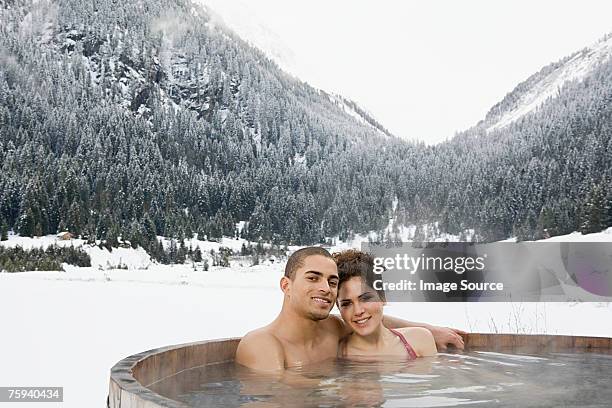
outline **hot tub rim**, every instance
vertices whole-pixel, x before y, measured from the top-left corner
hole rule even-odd
[[[121,407],[124,400],[123,393],[131,393],[134,399],[141,399],[158,405],[144,405],[154,407],[158,406],[169,408],[189,408],[189,406],[179,401],[173,400],[156,393],[148,388],[135,377],[134,370],[137,366],[146,360],[176,350],[194,347],[203,346],[207,344],[222,344],[235,343],[236,347],[241,338],[239,337],[232,337],[228,338],[222,338],[183,343],[155,348],[128,356],[117,362],[111,369],[109,395],[107,399],[107,407],[117,408]],[[111,405],[111,400],[114,396],[119,398],[119,404]],[[181,371],[201,366],[203,364],[195,364],[191,367],[185,367]],[[210,363],[219,363],[233,361],[233,358]],[[113,384],[117,388],[114,390]]]
[[[186,404],[163,396],[154,392],[141,383],[134,374],[134,369],[148,359],[158,357],[175,350],[202,347],[208,344],[223,346],[227,345],[227,350],[234,349],[231,353],[233,356],[241,337],[232,337],[177,344],[152,349],[126,357],[115,364],[111,369],[109,392],[107,403],[108,408],[121,408],[125,400],[129,404],[122,408],[128,408],[132,406],[128,401],[132,401],[140,407],[191,408]],[[504,349],[518,347],[533,347],[544,348],[551,345],[567,350],[578,351],[594,351],[598,349],[612,349],[612,337],[527,334],[497,333],[469,333],[462,336],[467,350],[472,349],[490,349],[492,342],[497,346],[493,349]],[[233,361],[233,357],[185,367],[170,375],[174,375],[179,372],[204,365]],[[168,376],[156,379],[153,383],[162,380]]]

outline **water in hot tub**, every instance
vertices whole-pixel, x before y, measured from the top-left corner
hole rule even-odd
[[[471,351],[457,354],[441,353],[436,356],[409,361],[386,360],[382,358],[377,361],[351,360],[332,360],[304,367],[286,370],[283,374],[262,374],[231,363],[223,363],[187,370],[148,387],[155,392],[195,407],[337,407],[446,407],[455,406],[546,407],[570,406],[609,407],[612,400],[612,354],[586,353],[513,354],[479,351]]]

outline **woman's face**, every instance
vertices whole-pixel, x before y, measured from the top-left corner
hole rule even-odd
[[[361,336],[366,336],[377,330],[382,323],[383,309],[384,303],[375,290],[367,286],[361,277],[353,277],[342,283],[338,293],[338,305],[341,315],[344,320],[353,330],[357,334]]]

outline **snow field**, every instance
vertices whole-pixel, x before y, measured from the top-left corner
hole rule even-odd
[[[0,339],[0,384],[7,386],[64,386],[64,402],[44,405],[50,407],[103,407],[107,396],[110,367],[128,355],[167,345],[210,339],[240,336],[273,320],[280,309],[283,297],[278,284],[284,268],[283,262],[225,268],[211,267],[209,271],[194,270],[192,265],[162,265],[152,262],[145,251],[126,248],[108,250],[85,246],[92,259],[92,268],[81,268],[65,265],[65,272],[0,273],[0,316],[3,324]],[[393,303],[387,305],[385,313],[412,321],[454,327],[475,332],[612,336],[612,303]],[[9,240],[0,244],[7,246],[39,247],[57,243],[61,245],[84,245],[79,240],[57,241],[55,237],[25,238],[12,235]],[[586,235],[572,234],[550,240],[597,242],[612,242],[612,228],[600,233]],[[221,242],[191,241],[192,246],[201,245],[203,251],[233,245],[239,250],[242,242],[225,237]],[[359,246],[360,241],[368,237],[357,237],[350,243],[338,243],[332,250]],[[117,264],[128,265],[129,269],[112,269]],[[32,403],[20,403],[20,407],[39,407]]]

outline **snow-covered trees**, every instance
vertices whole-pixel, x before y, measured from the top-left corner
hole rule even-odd
[[[612,182],[604,182],[592,185],[588,193],[582,203],[580,222],[580,231],[585,234],[589,233],[598,232],[610,225],[610,209],[612,206],[611,194],[612,188]]]
[[[454,234],[471,227],[488,239],[504,238],[518,230],[524,238],[566,233],[578,229],[590,231],[612,225],[610,182],[612,178],[612,62],[601,64],[586,81],[568,84],[559,95],[534,114],[488,134],[479,125],[438,146],[426,146],[389,137],[382,127],[368,117],[363,124],[341,110],[339,102],[359,112],[357,105],[316,90],[282,73],[268,58],[222,28],[210,25],[205,12],[191,13],[192,2],[178,0],[107,3],[70,0],[52,4],[58,9],[47,15],[26,1],[2,12],[0,22],[0,220],[8,227],[26,235],[50,234],[65,229],[84,236],[116,242],[118,234],[155,252],[160,249],[157,234],[176,238],[194,233],[211,238],[235,234],[235,222],[248,221],[242,234],[250,239],[302,244],[320,242],[324,237],[383,229],[387,225],[393,199],[399,199],[397,215],[404,223],[438,222]],[[18,22],[31,10],[49,28],[21,36]],[[500,116],[508,106],[504,103],[492,108],[491,115]],[[512,101],[528,88],[527,82],[513,93]]]

